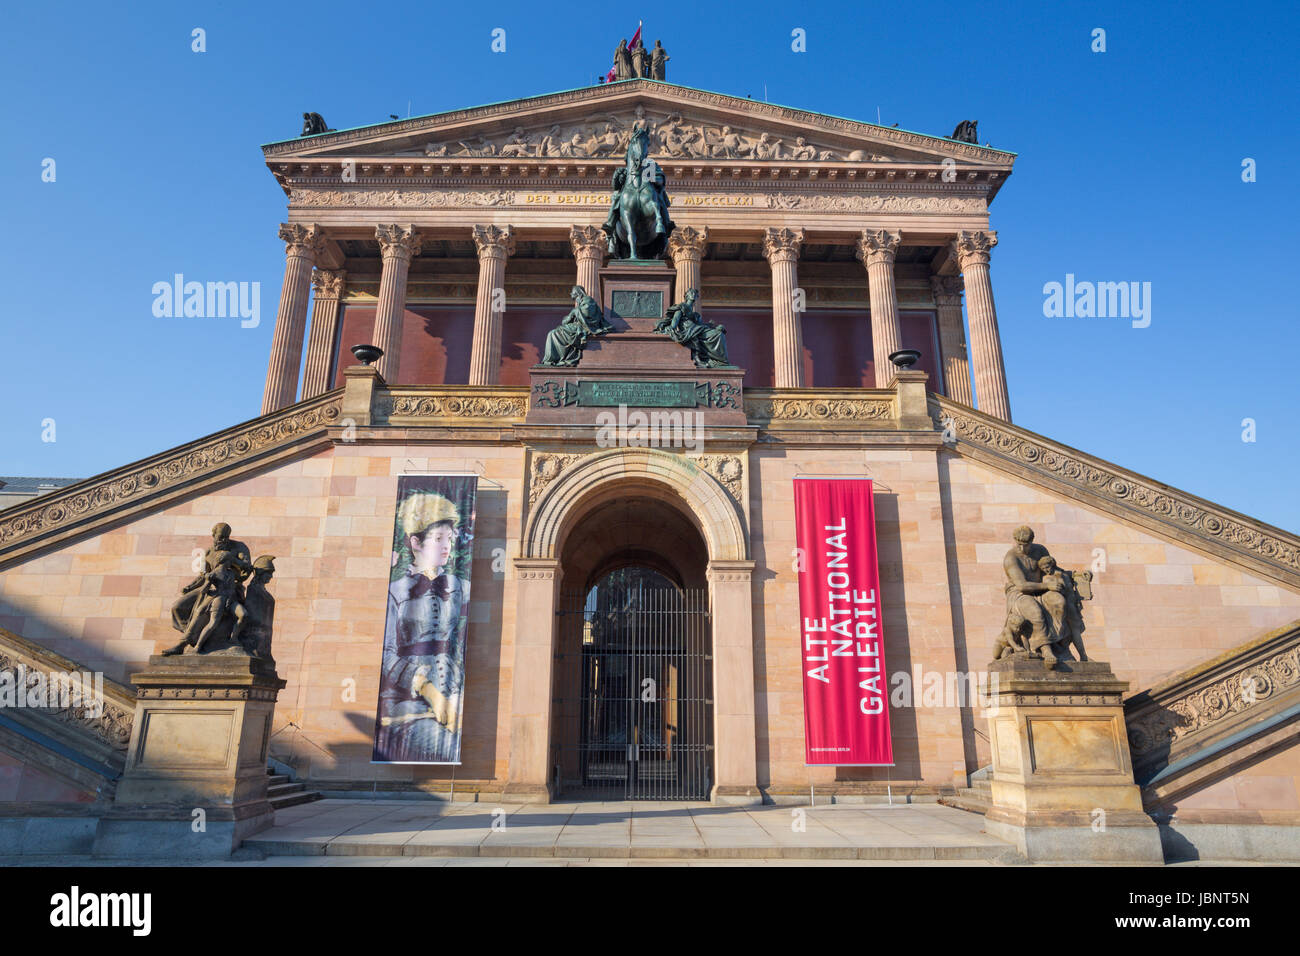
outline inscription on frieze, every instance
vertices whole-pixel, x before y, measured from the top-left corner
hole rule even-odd
[[[626,318],[660,318],[663,314],[663,293],[657,291],[619,289],[612,292],[612,310],[616,315]]]
[[[679,381],[659,382],[579,381],[578,386],[578,402],[580,406],[600,407],[623,406],[658,407],[696,407],[698,403],[695,382]]]

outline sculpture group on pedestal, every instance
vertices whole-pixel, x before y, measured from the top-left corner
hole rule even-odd
[[[666,63],[669,59],[660,41],[656,40],[654,48],[650,52],[646,50],[640,39],[639,34],[634,37],[633,44],[630,48],[626,39],[621,40],[614,54],[613,73],[613,80],[624,80],[638,78],[649,78],[659,80],[666,80]]]
[[[231,527],[223,521],[212,528],[212,545],[204,552],[202,572],[182,589],[182,595],[171,607],[172,626],[183,636],[177,644],[163,652],[164,656],[181,655],[191,646],[197,655],[223,651],[271,660],[271,638],[275,600],[264,587],[274,574],[273,556],[264,555],[251,562],[248,546],[230,537]]]
[[[1080,661],[1088,661],[1081,636],[1085,628],[1082,616],[1082,601],[1092,599],[1091,572],[1075,572],[1058,568],[1054,559],[1043,545],[1034,543],[1034,532],[1028,526],[1021,526],[1012,533],[1016,545],[1005,555],[1003,565],[1006,578],[1007,615],[1004,627],[993,648],[994,661],[1019,654],[1041,658],[1051,670],[1061,661],[1073,659],[1069,648],[1074,647]]]
[[[656,324],[655,331],[665,334],[678,343],[689,348],[695,365],[700,368],[731,367],[728,356],[724,325],[707,323],[694,308],[699,296],[697,288],[688,289],[683,300],[669,308],[664,318]]]
[[[556,367],[572,367],[578,365],[585,346],[590,338],[608,332],[612,327],[606,320],[602,309],[592,296],[581,286],[575,285],[570,292],[575,305],[557,327],[547,334],[541,365]]]

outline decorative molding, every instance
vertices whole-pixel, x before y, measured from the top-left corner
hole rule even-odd
[[[862,213],[930,214],[941,213],[986,214],[989,206],[983,198],[950,196],[915,196],[875,194],[819,194],[775,193],[765,197],[768,209],[785,210],[836,211]]]
[[[429,208],[464,207],[497,207],[515,204],[515,190],[382,189],[362,187],[333,189],[293,188],[289,198],[289,206],[306,207]]]
[[[962,304],[962,297],[964,290],[964,282],[960,276],[936,276],[931,277],[930,281],[935,304],[939,307],[960,308]]]
[[[599,227],[589,225],[585,226],[573,225],[570,231],[570,244],[576,259],[596,259],[602,261],[607,251],[608,236]]]
[[[848,423],[891,420],[895,417],[893,398],[865,398],[830,396],[820,397],[815,396],[804,398],[762,397],[745,397],[746,414],[751,423],[767,426],[773,423],[793,422],[802,423]]]
[[[1048,478],[1055,487],[1063,487],[1093,500],[1109,513],[1119,509],[1145,519],[1179,540],[1202,546],[1221,558],[1248,559],[1251,566],[1295,589],[1300,589],[1300,538],[1151,480],[943,398],[931,396],[931,415],[938,429],[956,437],[958,445],[978,452],[977,459],[999,464],[1014,464],[1016,468]]]
[[[161,494],[196,482],[292,444],[337,422],[341,413],[342,390],[320,396],[147,459],[83,481],[0,512],[0,563],[20,547],[75,528],[89,531],[94,524],[127,507],[137,506]]]
[[[494,390],[486,394],[466,394],[472,390],[463,386],[419,386],[408,388],[388,388],[376,404],[376,415],[383,423],[392,423],[396,420],[417,419],[416,424],[430,424],[432,420],[445,420],[454,424],[463,424],[465,419],[482,419],[505,425],[523,422],[527,412],[527,395]]]
[[[275,702],[277,698],[278,688],[240,686],[226,687],[163,687],[140,687],[137,697],[142,700],[221,700],[264,701]]]

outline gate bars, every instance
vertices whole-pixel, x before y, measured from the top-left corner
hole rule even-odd
[[[712,781],[712,667],[710,619],[706,589],[678,589],[652,570],[639,568],[616,571],[587,593],[571,592],[561,595],[553,701],[553,778],[556,796],[614,800],[708,800]]]

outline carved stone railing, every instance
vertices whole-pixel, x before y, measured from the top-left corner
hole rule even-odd
[[[1300,621],[1296,621],[1195,667],[1175,675],[1125,701],[1125,716],[1136,778],[1149,805],[1161,804],[1223,775],[1226,770],[1277,746],[1279,742],[1300,737]]]
[[[134,718],[136,698],[131,688],[97,674],[91,675],[83,666],[0,627],[0,681],[13,688],[14,698],[9,700],[7,690],[0,711],[0,734],[6,731],[9,745],[31,754],[33,764],[43,764],[99,788],[104,781],[92,781],[95,775],[111,780],[123,771]],[[88,675],[86,680],[78,682],[78,692],[66,693],[69,675]],[[33,699],[54,705],[47,707],[28,706]]]
[[[239,472],[313,436],[324,438],[327,427],[339,421],[342,390],[336,390],[103,474],[95,476],[0,512],[0,569],[39,547],[87,533],[123,511],[192,492],[196,483]]]
[[[1020,476],[1149,529],[1300,591],[1300,537],[1220,506],[941,397],[930,396],[930,413],[945,442],[974,459]]]

